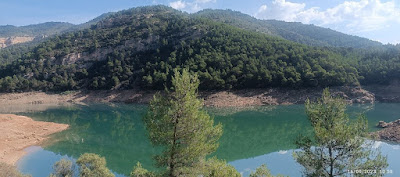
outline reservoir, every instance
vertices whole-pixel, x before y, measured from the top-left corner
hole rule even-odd
[[[18,168],[24,173],[30,174],[34,177],[45,177],[51,173],[53,164],[62,158],[67,158],[74,160],[84,153],[96,153],[106,158],[108,167],[118,176],[128,176],[137,162],[141,162],[144,167],[152,170],[156,170],[152,156],[162,149],[153,147],[148,139],[146,130],[143,125],[142,118],[146,112],[147,106],[134,104],[93,104],[91,105],[78,105],[60,106],[38,111],[25,111],[17,114],[29,116],[35,120],[69,124],[70,129],[53,135],[48,142],[41,147],[35,146],[26,149],[29,153],[18,162]],[[224,131],[219,143],[219,149],[212,155],[225,160],[235,167],[243,176],[247,176],[252,170],[265,163],[274,175],[279,174],[293,176],[301,176],[301,166],[292,159],[292,152],[297,149],[293,142],[300,135],[311,135],[311,128],[305,113],[304,105],[281,105],[279,106],[265,106],[246,108],[206,108],[207,112],[214,117],[216,122],[222,123]],[[352,119],[363,113],[368,118],[370,131],[379,130],[374,126],[381,120],[389,122],[400,118],[400,103],[378,103],[374,104],[355,104],[348,107],[348,113]],[[389,170],[393,172],[384,176],[400,176],[400,145],[386,142],[375,142],[373,146],[380,149],[384,155],[388,155]]]

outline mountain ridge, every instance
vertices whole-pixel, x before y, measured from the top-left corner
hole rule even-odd
[[[188,14],[165,6],[149,6],[125,10],[109,15],[90,27],[80,30],[54,36],[41,43],[29,52],[20,56],[18,60],[2,67],[0,71],[0,91],[7,92],[37,90],[48,90],[55,91],[88,89],[99,90],[97,89],[109,90],[138,88],[145,89],[162,89],[168,85],[174,69],[189,68],[192,73],[197,73],[201,81],[200,88],[222,90],[251,88],[286,87],[292,88],[337,86],[376,83],[387,83],[399,76],[400,47],[394,46],[379,47],[374,50],[320,46],[310,46],[290,41],[280,37],[245,29],[192,14]]]
[[[0,26],[0,37],[4,37],[23,36],[29,36],[33,37],[43,35],[47,35],[47,36],[56,34],[65,30],[75,25],[65,22],[46,22],[44,23],[35,24],[23,26],[18,26],[8,25]]]
[[[382,43],[365,38],[357,36],[350,35],[327,28],[322,27],[311,24],[303,24],[299,22],[289,22],[274,20],[261,20],[244,13],[227,9],[228,10],[214,9],[205,9],[198,12],[191,14],[192,15],[200,17],[205,17],[212,20],[232,25],[240,28],[254,31],[281,37],[287,40],[302,43],[307,45],[316,46],[350,47],[360,48],[373,47],[379,47],[383,45]],[[108,12],[84,23],[75,25],[67,22],[48,22],[23,26],[4,25],[0,27],[0,37],[22,37],[26,36],[33,37],[38,37],[38,35],[51,36],[49,35],[59,34],[63,32],[69,32],[87,28],[116,13],[117,12]],[[316,35],[315,32],[323,35],[325,34],[341,38],[347,38],[348,40],[343,41],[343,39],[325,41],[322,35]],[[50,33],[42,30],[36,30],[35,28],[43,29],[42,26],[48,26],[51,25],[54,27],[49,27]],[[356,41],[360,41],[360,44],[356,45],[350,45]],[[307,32],[310,28],[314,32]],[[254,25],[249,25],[250,21]],[[223,19],[223,17],[228,17],[227,19]],[[59,29],[53,29],[58,26]],[[232,22],[234,19],[236,23]],[[56,32],[50,32],[54,30]]]
[[[302,43],[307,45],[316,46],[346,47],[364,48],[369,47],[379,47],[383,45],[379,42],[373,41],[369,39],[361,37],[346,34],[331,29],[313,25],[302,24],[301,22],[289,22],[274,20],[262,20],[240,12],[231,10],[209,9],[205,9],[194,14],[194,15],[211,19],[215,21],[226,23],[240,28],[268,34],[278,36],[291,41]],[[336,39],[329,39],[334,38]]]

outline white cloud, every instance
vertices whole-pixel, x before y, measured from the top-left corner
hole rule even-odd
[[[199,7],[201,6],[197,3],[195,3],[191,5],[191,11],[194,12],[200,11],[202,8],[203,7]]]
[[[270,6],[264,5],[261,6],[255,16],[262,19],[274,19],[288,21],[297,21],[305,23],[312,23],[323,26],[328,26],[333,25],[345,28],[347,32],[355,33],[360,32],[373,31],[389,27],[394,24],[400,24],[400,8],[396,7],[396,3],[394,1],[382,2],[379,0],[346,1],[334,7],[323,10],[317,7],[306,8],[306,3],[295,3],[284,0],[274,0]]]
[[[259,9],[257,13],[258,14],[264,15],[261,13],[265,13],[263,12],[267,11],[268,8],[267,5],[262,5]]]
[[[394,1],[385,2],[385,3],[378,0],[362,0],[358,2],[347,1],[333,8],[329,9],[325,12],[325,19],[321,19],[325,23],[344,22],[349,29],[353,29],[356,31],[372,31],[377,30],[388,27],[393,23],[400,23],[400,9],[397,9]]]
[[[189,2],[181,1],[183,0],[179,0],[177,1],[176,1],[169,3],[169,7],[170,5],[171,7],[179,10],[183,10],[189,12],[196,12],[204,8],[204,4],[205,5],[209,3],[214,3],[217,1],[215,0],[194,0]]]
[[[216,0],[196,0],[195,3],[203,3],[216,2]]]
[[[184,2],[180,0],[178,1],[177,1],[169,3],[169,7],[170,6],[175,9],[183,9],[187,6],[186,2]]]
[[[303,3],[297,3],[287,2],[284,0],[273,0],[271,8],[266,5],[262,5],[259,9],[258,13],[256,15],[257,17],[265,19],[275,19],[287,21],[294,21],[298,13],[299,13],[304,10],[305,4]]]

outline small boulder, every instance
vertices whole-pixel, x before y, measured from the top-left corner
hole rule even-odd
[[[388,125],[389,124],[383,121],[379,121],[379,122],[377,126],[377,127],[382,128],[386,128]]]

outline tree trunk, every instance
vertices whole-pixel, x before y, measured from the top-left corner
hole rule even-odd
[[[332,147],[329,147],[329,151],[330,163],[330,172],[329,176],[331,177],[335,176],[333,175],[334,165],[334,160],[332,152]]]
[[[170,177],[174,177],[175,163],[174,161],[175,155],[176,138],[177,130],[178,118],[176,118],[174,128],[173,138],[173,142],[171,151],[170,160],[170,173],[169,175]]]

